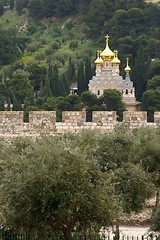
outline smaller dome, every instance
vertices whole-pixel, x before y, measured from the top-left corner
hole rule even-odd
[[[101,51],[98,50],[97,53],[97,58],[94,63],[97,65],[103,65],[103,60],[100,56]]]
[[[115,54],[113,53],[109,47],[109,35],[106,35],[106,49],[105,47],[104,51],[102,51],[100,55],[102,58],[102,59],[107,60],[112,60]]]
[[[126,73],[128,73],[132,70],[131,69],[129,66],[129,58],[127,57],[126,59],[127,65],[124,70],[125,70]]]
[[[118,59],[118,51],[116,50],[114,50],[114,57],[112,61],[110,62],[114,65],[119,65],[121,61]]]

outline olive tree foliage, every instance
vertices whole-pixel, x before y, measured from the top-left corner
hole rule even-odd
[[[125,213],[137,212],[141,211],[145,203],[145,200],[152,196],[153,194],[153,185],[149,177],[145,172],[140,165],[135,165],[131,163],[126,163],[120,168],[115,171],[114,177],[114,181],[116,189],[116,192],[119,193],[120,198],[122,203],[123,209]]]
[[[160,201],[160,128],[152,129],[154,128],[141,128],[135,132],[135,139],[132,147],[132,151],[130,153],[129,157],[130,161],[134,163],[135,164],[140,164],[145,171],[145,172],[150,174],[153,183],[156,188],[157,192],[157,196],[156,203],[157,205]]]
[[[160,204],[159,204],[154,212],[153,212],[151,220],[151,228],[153,231],[160,232]]]
[[[51,137],[44,137],[34,140],[19,139],[7,145],[2,145],[0,156],[0,177],[0,193],[1,217],[3,221],[3,225],[15,230],[20,231],[30,232],[34,235],[45,235],[51,232],[61,232],[65,239],[72,239],[72,235],[75,231],[84,231],[90,228],[97,230],[102,226],[112,224],[118,213],[119,209],[109,174],[103,173],[99,170],[99,166],[93,155],[91,150],[89,153],[89,145],[87,141],[91,142],[91,146],[93,146],[93,134],[72,135],[68,135]]]

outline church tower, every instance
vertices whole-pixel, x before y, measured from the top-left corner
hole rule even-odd
[[[109,46],[109,37],[110,36],[106,35],[106,46],[105,48],[102,52],[98,50],[97,53],[97,58],[94,63],[95,63],[96,67],[96,75],[92,77],[92,78],[89,82],[89,91],[90,91],[98,96],[102,96],[105,89],[114,89],[118,90],[122,93],[124,104],[125,102],[126,108],[127,110],[131,111],[131,110],[135,111],[140,110],[140,102],[137,102],[135,96],[135,88],[133,87],[133,83],[130,79],[130,73],[131,69],[129,65],[129,60],[127,57],[126,61],[126,65],[125,70],[126,76],[124,80],[120,74],[119,67],[121,62],[118,57],[118,51],[116,50],[112,51]]]

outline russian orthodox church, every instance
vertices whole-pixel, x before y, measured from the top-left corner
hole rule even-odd
[[[130,75],[131,69],[129,65],[129,60],[127,57],[126,62],[126,63],[125,71],[126,75],[124,80],[120,74],[119,66],[121,62],[118,57],[118,51],[116,50],[112,51],[109,46],[109,37],[107,34],[106,39],[106,45],[105,49],[101,52],[102,51],[97,51],[97,59],[95,60],[96,68],[96,75],[92,77],[92,78],[89,82],[89,91],[97,95],[98,96],[102,96],[105,89],[114,89],[118,90],[122,93],[123,99],[124,102],[126,106],[126,110],[131,111],[136,111],[140,110],[140,102],[137,102],[135,96],[135,89],[133,85],[133,83],[130,78]]]

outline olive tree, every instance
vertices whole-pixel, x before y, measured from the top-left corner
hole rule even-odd
[[[90,229],[99,230],[101,226],[111,225],[119,211],[117,202],[109,175],[100,171],[97,162],[91,154],[87,154],[88,147],[85,147],[84,141],[87,141],[86,135],[81,137],[70,135],[63,135],[65,136],[44,137],[34,140],[29,140],[19,139],[1,148],[0,163],[1,167],[0,190],[1,194],[0,199],[0,203],[2,207],[2,213],[3,225],[17,231],[23,231],[44,237],[47,233],[55,232],[62,233],[66,240],[72,239],[74,232],[83,231]],[[83,141],[84,148],[80,147]]]

